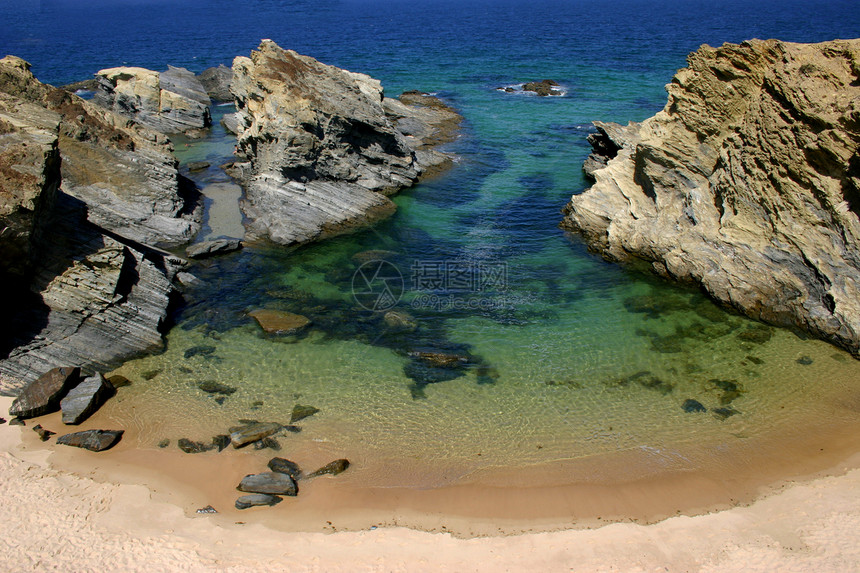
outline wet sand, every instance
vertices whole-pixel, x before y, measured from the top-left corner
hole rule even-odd
[[[4,503],[0,512],[0,558],[5,570],[211,570],[252,571],[263,567],[307,571],[527,571],[618,571],[690,571],[857,570],[860,550],[855,541],[860,522],[860,455],[848,457],[815,476],[806,475],[773,487],[751,504],[695,516],[679,515],[648,525],[627,522],[601,526],[582,517],[612,497],[619,512],[638,506],[644,512],[671,498],[678,504],[715,489],[706,481],[664,476],[652,483],[622,484],[589,490],[578,497],[566,491],[520,492],[532,500],[531,517],[505,522],[519,496],[484,491],[496,504],[483,503],[478,487],[449,488],[443,496],[428,492],[347,492],[338,487],[338,477],[324,477],[305,484],[299,497],[276,506],[240,512],[223,507],[236,494],[221,491],[221,477],[234,478],[259,469],[253,457],[229,450],[219,454],[188,455],[175,452],[114,450],[97,454],[39,442],[30,421],[27,428],[0,425],[0,463]],[[539,519],[552,499],[557,513],[568,513],[566,526],[557,518]],[[217,515],[196,515],[193,510],[210,502],[224,511]],[[391,513],[373,529],[373,504]],[[527,532],[506,537],[490,531],[491,522],[502,528]],[[842,444],[836,442],[830,455],[823,451],[817,462],[827,465]],[[547,529],[552,521],[562,530],[528,534],[529,529]],[[43,426],[64,430],[48,416],[39,420]],[[469,537],[466,526],[479,526],[481,537]],[[709,511],[707,495],[699,500],[703,511]],[[12,400],[3,398],[0,407],[7,409]],[[802,460],[785,458],[786,467]],[[351,524],[368,526],[344,532]],[[722,489],[734,490],[733,483],[722,483]],[[594,506],[579,506],[590,498]]]

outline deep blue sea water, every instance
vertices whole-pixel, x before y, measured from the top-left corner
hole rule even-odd
[[[249,53],[264,37],[330,64],[378,77],[390,96],[411,88],[437,93],[464,115],[463,136],[447,148],[459,158],[451,172],[398,195],[398,214],[375,229],[290,253],[276,247],[255,247],[193,268],[203,281],[177,315],[166,353],[127,364],[121,371],[135,381],[125,400],[108,406],[119,421],[147,412],[153,422],[140,425],[140,446],[198,431],[201,440],[237,417],[276,417],[298,400],[322,409],[297,440],[294,451],[311,459],[343,454],[354,461],[356,481],[425,487],[449,483],[496,468],[544,464],[620,452],[641,454],[641,472],[668,467],[694,469],[715,461],[714,445],[750,452],[763,440],[817,418],[842,419],[833,397],[854,389],[858,366],[835,348],[723,312],[699,294],[602,261],[556,227],[569,196],[586,188],[580,167],[589,150],[585,140],[591,121],[640,121],[663,108],[664,86],[700,44],[718,45],[757,37],[809,42],[860,36],[860,10],[856,1],[498,0],[388,0],[302,1],[4,0],[0,10],[0,51],[28,59],[37,78],[57,85],[89,78],[97,69],[125,65],[162,70],[169,64],[199,71]],[[416,264],[456,262],[462,268],[504,268],[504,279],[488,291],[458,290],[455,298],[476,305],[464,310],[428,303],[428,291],[408,287],[399,307],[413,314],[420,328],[409,336],[387,333],[378,314],[357,309],[352,294],[356,252],[386,249],[409,283]],[[316,324],[305,338],[284,340],[263,337],[246,312],[257,307],[279,308],[310,315]],[[180,160],[225,161],[233,145],[217,126],[207,142],[176,141]],[[408,352],[425,349],[468,353],[471,363],[450,380],[446,372],[421,370]],[[567,95],[553,99],[504,94],[494,88],[545,78],[560,81]],[[220,405],[196,387],[201,380],[216,380],[239,388]],[[706,415],[684,412],[682,404],[695,398],[711,411]],[[201,185],[227,179],[215,167],[198,178]],[[738,412],[725,417],[713,412],[729,406]]]

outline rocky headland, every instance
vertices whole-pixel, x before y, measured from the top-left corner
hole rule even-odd
[[[597,153],[586,164],[596,184],[581,194],[571,197],[562,226],[581,233],[588,245],[611,261],[645,259],[659,275],[700,285],[714,298],[754,318],[778,325],[798,327],[856,353],[860,352],[860,104],[860,39],[808,45],[755,40],[716,48],[704,46],[688,57],[688,67],[679,71],[667,87],[669,95],[665,109],[638,125],[599,124],[592,142]]]
[[[387,196],[416,183],[421,175],[451,160],[430,148],[452,138],[460,117],[436,98],[414,93],[399,101],[385,98],[380,82],[366,75],[346,71],[284,49],[267,39],[249,57],[235,58],[231,88],[237,105],[236,130],[238,134],[237,157],[231,173],[241,178],[246,194],[242,207],[250,222],[249,233],[286,245],[301,244],[348,232],[393,214],[395,206]]]
[[[174,288],[171,280],[184,261],[160,249],[187,243],[200,229],[200,206],[194,185],[180,177],[168,138],[61,89],[38,82],[22,59],[10,56],[0,59],[0,226],[1,278],[8,288],[0,309],[4,326],[0,340],[0,392],[14,392],[54,367],[73,365],[90,372],[114,367],[126,358],[161,348],[163,324]]]

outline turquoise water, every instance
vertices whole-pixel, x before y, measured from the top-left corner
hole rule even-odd
[[[258,242],[235,254],[201,262],[191,270],[202,282],[186,291],[186,304],[177,310],[165,353],[129,363],[118,370],[134,381],[110,407],[110,415],[136,429],[140,447],[152,447],[163,438],[207,439],[243,418],[284,420],[297,402],[322,409],[284,442],[297,458],[350,457],[355,469],[349,478],[361,483],[434,487],[476,479],[491,473],[623,453],[635,453],[631,476],[666,469],[697,469],[713,463],[726,448],[749,455],[759,443],[815,428],[817,424],[857,420],[847,404],[857,388],[858,363],[834,347],[723,312],[700,294],[600,260],[556,226],[569,196],[586,188],[580,167],[589,150],[585,140],[592,120],[637,121],[656,113],[666,102],[663,86],[697,46],[769,36],[792,41],[818,41],[860,34],[860,16],[853,2],[664,2],[518,1],[432,2],[428,1],[252,2],[239,9],[225,2],[140,2],[17,2],[0,33],[0,47],[31,61],[37,77],[56,84],[82,79],[100,68],[124,64],[163,69],[168,63],[200,70],[248,53],[264,36],[328,63],[380,78],[390,96],[411,88],[436,93],[464,115],[463,135],[445,148],[457,158],[453,170],[395,196],[398,214],[372,229],[294,251]],[[233,142],[217,127],[206,141],[175,140],[181,162],[210,160],[210,169],[192,175],[201,187],[229,181],[218,166],[229,158]],[[297,336],[266,336],[247,313],[261,307],[309,316],[313,326]],[[560,81],[567,95],[550,99],[498,92],[497,87],[546,78]],[[208,212],[229,212],[208,220],[202,236],[235,233],[240,217],[223,196],[207,201]],[[362,284],[362,263],[385,260],[385,280]],[[205,393],[198,385],[211,380],[237,389],[227,397]],[[417,353],[456,355],[453,365],[434,366]],[[388,285],[394,298],[378,298]]]

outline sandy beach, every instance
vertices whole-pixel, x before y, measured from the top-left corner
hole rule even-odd
[[[0,512],[0,566],[7,571],[257,571],[263,569],[301,571],[850,571],[860,570],[860,550],[854,542],[860,523],[860,454],[842,462],[820,477],[787,484],[746,506],[690,517],[682,515],[651,524],[617,523],[595,528],[515,535],[465,538],[442,532],[435,533],[385,526],[360,531],[307,533],[283,531],[264,525],[265,509],[218,516],[195,515],[182,508],[183,491],[175,494],[175,503],[147,486],[107,481],[97,465],[89,472],[55,468],[52,456],[63,458],[60,445],[41,446],[29,427],[0,425],[0,465],[4,503]],[[6,412],[12,399],[2,398],[0,406]]]

